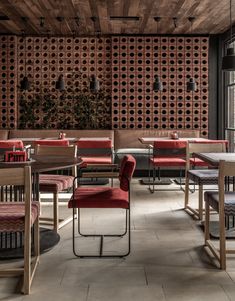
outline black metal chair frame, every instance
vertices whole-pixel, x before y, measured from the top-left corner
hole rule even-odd
[[[128,190],[129,208],[122,210],[126,210],[125,226],[125,230],[123,233],[117,234],[86,234],[81,232],[81,220],[80,216],[81,216],[80,208],[73,208],[73,227],[72,232],[73,240],[72,245],[73,243],[73,252],[76,257],[83,258],[121,258],[129,255],[131,250],[131,235],[130,214],[131,216],[130,207],[130,182],[128,178]],[[81,255],[77,253],[76,248],[75,238],[76,232],[75,222],[76,218],[78,223],[77,230],[78,234],[83,237],[100,237],[100,244],[99,255]],[[127,251],[123,254],[113,255],[115,254],[109,255],[103,255],[103,251],[104,239],[106,237],[124,237],[127,233],[128,235],[128,247]],[[77,176],[74,180],[74,184],[78,178]],[[73,195],[74,195],[75,190],[74,188]]]

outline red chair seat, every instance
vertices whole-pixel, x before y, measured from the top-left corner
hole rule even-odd
[[[24,231],[25,223],[25,203],[23,202],[11,202],[13,203],[6,202],[8,203],[1,202],[0,205],[0,232],[9,232]],[[32,202],[31,209],[31,224],[33,224],[39,214],[39,203],[37,202]]]
[[[56,193],[64,190],[69,188],[73,186],[73,182],[74,178],[73,176],[60,175],[46,174],[41,174],[39,177],[39,188],[40,192],[49,192]]]
[[[209,167],[210,165],[204,161],[198,158],[190,158],[190,165],[196,167]]]
[[[94,188],[88,187],[89,188],[80,187],[76,189],[74,196],[70,200],[68,204],[69,208],[120,208],[127,209],[129,208],[128,191],[125,191],[119,188],[105,187],[98,187]]]
[[[171,157],[165,157],[163,158],[157,157],[149,159],[154,166],[169,166],[167,167],[174,166],[185,166],[186,162],[185,160],[181,158]]]

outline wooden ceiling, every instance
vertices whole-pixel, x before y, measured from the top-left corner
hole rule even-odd
[[[229,27],[229,0],[122,0],[17,0],[0,0],[0,33],[12,34],[21,34],[23,29],[26,34],[39,35],[43,34],[60,35],[92,35],[98,32],[102,34],[189,34],[191,31],[190,23],[187,18],[191,16],[195,17],[192,28],[194,34],[217,34],[226,31]],[[137,16],[140,20],[130,20],[126,19],[110,20],[110,16],[117,16],[124,17]],[[159,15],[161,18],[159,24],[153,19]],[[56,18],[59,16],[64,18],[61,22]],[[233,15],[235,20],[235,6]],[[174,23],[173,17],[177,18]]]

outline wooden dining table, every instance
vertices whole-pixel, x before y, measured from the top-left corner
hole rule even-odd
[[[79,157],[75,158],[71,158],[60,156],[39,156],[33,155],[28,161],[20,162],[0,162],[0,168],[8,168],[23,167],[26,165],[31,166],[33,189],[33,201],[39,201],[40,197],[39,190],[39,174],[45,172],[67,169],[76,166],[80,165],[82,161]],[[16,236],[5,233],[0,233],[0,259],[4,259],[21,258],[23,257],[22,237],[20,238]],[[59,242],[60,238],[58,233],[50,229],[40,227],[40,252],[42,253],[48,251],[55,245]]]

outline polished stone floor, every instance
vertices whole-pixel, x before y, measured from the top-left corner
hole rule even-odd
[[[183,209],[184,192],[180,191],[156,191],[153,195],[148,191],[147,186],[140,185],[138,180],[134,179],[132,185],[132,218],[131,222],[132,232],[132,252],[126,259],[81,259],[75,258],[72,252],[71,229],[71,223],[59,231],[61,239],[58,245],[48,252],[42,255],[32,286],[31,296],[24,296],[16,293],[17,279],[0,279],[0,300],[40,300],[50,301],[54,300],[61,301],[73,300],[80,301],[160,301],[164,300],[171,301],[192,301],[205,300],[210,301],[235,300],[235,257],[229,258],[227,271],[220,271],[207,256],[203,249],[203,233],[199,223],[187,214]],[[88,232],[94,229],[104,231],[123,228],[123,211],[117,213],[113,210],[84,210],[82,222]],[[109,238],[106,242],[104,251],[108,253],[126,249],[126,242],[125,238],[118,239]],[[92,252],[98,249],[98,239],[87,239],[78,239],[82,251]],[[61,208],[62,214],[68,214],[69,210],[65,206]],[[195,200],[196,193],[190,196]],[[48,207],[44,206],[43,211],[48,210]]]

